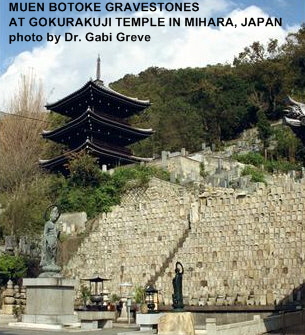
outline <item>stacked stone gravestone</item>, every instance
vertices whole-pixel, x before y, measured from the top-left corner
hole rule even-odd
[[[11,280],[9,280],[7,284],[6,290],[5,290],[3,294],[4,298],[3,301],[2,312],[5,314],[13,314],[13,308],[15,304],[14,291],[13,284]]]

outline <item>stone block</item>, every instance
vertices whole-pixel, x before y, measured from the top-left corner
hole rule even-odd
[[[82,321],[85,320],[89,321],[100,320],[114,320],[115,318],[115,314],[117,313],[110,311],[78,311],[77,314],[78,314],[78,318]]]
[[[158,324],[158,334],[161,335],[195,335],[194,323],[194,319],[191,312],[174,312],[172,313],[167,313],[160,318]]]
[[[263,306],[265,306],[267,304],[266,297],[265,295],[261,295],[260,297],[259,304]]]
[[[2,307],[2,313],[6,315],[12,315],[13,313],[13,309],[14,305],[10,305],[4,304]]]
[[[137,313],[136,318],[136,324],[140,326],[140,331],[146,331],[151,330],[158,324],[160,317],[164,315],[164,313],[146,313],[148,314]]]
[[[77,315],[72,314],[66,315],[58,315],[60,314],[55,315],[55,314],[51,315],[37,314],[33,315],[26,314],[22,315],[22,321],[23,323],[44,324],[51,324],[55,325],[56,324],[65,325],[74,324],[78,322],[78,318]]]
[[[23,283],[27,291],[27,301],[25,314],[23,316],[23,322],[27,323],[46,324],[67,324],[74,323],[78,321],[77,315],[74,315],[74,289],[76,282],[75,280],[62,278],[25,278]]]
[[[266,299],[266,304],[269,305],[274,305],[274,299],[275,301],[274,295],[272,291],[268,290],[267,292]]]

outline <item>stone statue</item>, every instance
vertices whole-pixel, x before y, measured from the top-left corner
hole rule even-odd
[[[173,285],[174,292],[172,296],[173,300],[173,308],[177,310],[177,309],[180,310],[184,308],[183,299],[182,286],[182,282],[184,270],[183,266],[180,262],[176,262],[175,269],[175,276],[172,281]]]
[[[59,208],[55,205],[51,205],[53,206],[48,207],[45,213],[45,219],[47,220],[44,226],[42,245],[41,261],[40,264],[42,267],[43,273],[41,273],[39,277],[53,277],[58,275],[61,269],[60,267],[56,265],[56,260],[58,245],[58,240],[60,232],[58,231],[56,226],[56,222],[60,216]]]

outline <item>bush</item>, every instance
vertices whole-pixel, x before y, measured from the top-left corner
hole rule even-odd
[[[237,155],[234,156],[235,159],[240,162],[244,164],[249,164],[259,167],[264,163],[264,158],[260,153],[254,152],[249,152],[249,153]]]
[[[19,278],[21,278],[25,275],[27,270],[25,262],[23,258],[19,256],[14,256],[5,254],[0,256],[0,278],[5,282],[6,282],[10,279],[16,282]]]
[[[82,284],[80,288],[81,297],[83,304],[84,307],[86,307],[86,306],[91,294],[90,289],[86,286]]]
[[[77,155],[71,160],[67,166],[70,171],[70,175],[66,178],[62,176],[58,176],[53,179],[52,192],[56,194],[56,198],[55,202],[61,207],[62,211],[66,211],[70,212],[77,211],[85,211],[90,219],[91,218],[102,212],[109,212],[112,206],[119,204],[122,196],[127,189],[146,186],[153,175],[162,179],[169,180],[169,174],[163,170],[155,167],[137,165],[130,167],[121,167],[116,169],[112,175],[102,172],[98,165],[96,159],[83,153]]]
[[[293,170],[300,170],[301,168],[301,163],[297,162],[289,161],[283,158],[279,157],[276,159],[270,160],[265,160],[263,156],[260,153],[250,152],[246,154],[236,155],[233,157],[238,161],[244,164],[250,164],[258,168],[262,167],[263,166],[266,171],[270,173],[276,172],[278,171],[283,172],[287,172]],[[252,172],[257,175],[257,172]],[[249,166],[248,169],[250,168]]]
[[[242,173],[243,177],[245,175],[250,175],[251,177],[251,181],[254,182],[262,182],[266,184],[265,176],[263,172],[260,170],[256,168],[250,166],[246,166],[243,170]]]
[[[112,177],[113,177],[114,184],[120,187],[124,190],[131,188],[138,187],[143,187],[147,186],[149,181],[152,177],[156,177],[165,180],[169,180],[169,173],[166,171],[157,167],[141,165],[136,165],[132,167],[125,167],[117,168],[114,173]]]
[[[209,175],[208,174],[205,169],[205,165],[204,162],[201,162],[200,165],[200,176],[204,178],[205,178]]]
[[[145,290],[144,288],[140,286],[136,286],[134,292],[134,299],[136,303],[140,304],[145,302]]]
[[[266,170],[271,173],[276,172],[278,171],[287,173],[288,171],[297,170],[295,171],[301,170],[301,164],[299,163],[293,163],[286,160],[277,160],[279,161],[273,160],[274,161],[267,160],[265,166]]]

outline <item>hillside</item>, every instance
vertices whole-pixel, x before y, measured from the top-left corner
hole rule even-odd
[[[178,150],[183,147],[190,151],[199,150],[202,142],[209,144],[213,143],[219,146],[221,142],[235,138],[245,129],[254,125],[258,122],[259,114],[263,114],[270,120],[281,119],[286,95],[292,95],[301,100],[305,97],[304,91],[305,85],[305,25],[297,33],[288,35],[285,45],[279,46],[276,40],[271,40],[266,47],[255,42],[236,57],[233,66],[222,64],[200,68],[190,68],[174,70],[168,70],[163,68],[151,67],[137,75],[127,75],[123,78],[111,84],[112,88],[127,95],[149,100],[154,104],[144,114],[133,119],[133,123],[139,126],[153,128],[156,132],[153,137],[134,146],[137,154],[151,156],[163,150]]]

